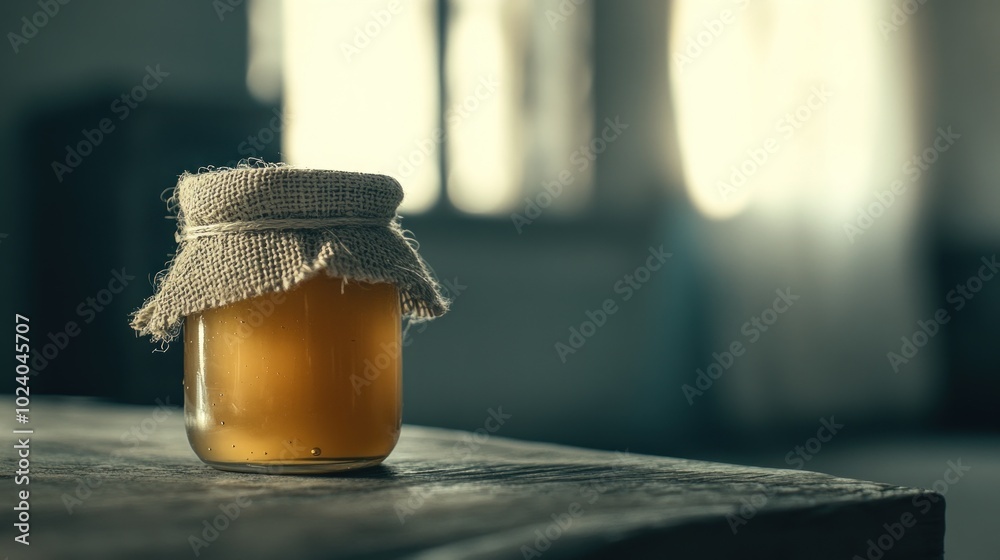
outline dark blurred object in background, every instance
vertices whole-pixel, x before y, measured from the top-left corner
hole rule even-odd
[[[34,281],[27,286],[25,307],[36,324],[54,326],[53,337],[36,346],[33,367],[40,371],[35,387],[44,394],[75,394],[107,396],[121,401],[145,403],[159,396],[181,403],[180,383],[173,374],[181,369],[181,348],[155,356],[146,339],[123,345],[121,341],[135,337],[125,319],[151,291],[152,281],[175,249],[175,220],[166,203],[180,170],[194,170],[204,165],[232,165],[250,152],[269,161],[279,160],[279,144],[272,131],[268,145],[256,140],[259,132],[253,131],[253,145],[237,135],[255,126],[268,132],[276,118],[272,108],[257,105],[247,96],[222,104],[143,102],[125,124],[101,131],[99,123],[118,125],[121,121],[106,100],[117,98],[112,92],[82,105],[40,112],[41,116],[29,119],[22,135],[23,162],[31,188],[25,201],[31,254],[52,256],[35,260],[30,268]],[[52,154],[59,154],[62,166],[53,171]],[[66,327],[71,320],[79,326],[79,334]]]

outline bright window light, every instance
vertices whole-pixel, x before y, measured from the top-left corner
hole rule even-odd
[[[527,0],[456,0],[451,3],[446,55],[447,107],[445,117],[448,136],[448,196],[457,209],[474,214],[497,214],[512,211],[523,191],[523,137],[524,133],[523,112],[520,102],[524,85],[524,74],[522,70],[523,43],[519,38],[526,30]]]
[[[251,16],[251,61],[247,85],[261,99],[273,97],[271,90],[283,72],[285,120],[283,159],[294,165],[386,173],[399,179],[406,193],[401,213],[425,212],[440,201],[443,179],[449,200],[457,211],[478,215],[503,215],[520,209],[548,183],[568,181],[551,205],[554,213],[569,214],[583,209],[592,190],[593,165],[580,170],[573,153],[590,142],[593,130],[591,29],[591,2],[574,2],[570,14],[553,21],[552,14],[566,12],[562,0],[452,0],[447,3],[445,29],[438,29],[437,0],[387,1],[254,0]],[[443,72],[438,63],[442,39],[445,56]],[[266,27],[282,21],[281,34]]]
[[[401,213],[418,213],[433,207],[440,193],[440,148],[443,134],[439,126],[439,99],[435,2],[431,0],[410,0],[402,1],[366,0],[344,1],[301,0],[283,3],[285,103],[284,159],[291,164],[310,167],[384,173],[399,179],[406,193],[400,209]]]
[[[787,216],[790,211],[819,216],[826,220],[843,221],[876,187],[885,187],[898,177],[900,164],[911,150],[912,123],[905,33],[885,38],[877,23],[887,15],[889,3],[866,0],[845,0],[819,3],[794,0],[676,0],[672,9],[669,55],[679,141],[688,193],[696,207],[707,216],[726,219],[754,206],[757,210]]]

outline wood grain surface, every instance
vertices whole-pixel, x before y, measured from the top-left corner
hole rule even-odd
[[[338,476],[282,476],[226,473],[204,466],[188,447],[180,408],[129,407],[82,399],[32,400],[30,486],[15,486],[16,457],[13,445],[2,446],[2,505],[7,514],[0,555],[12,558],[235,558],[318,559],[322,558],[519,559],[531,558],[800,559],[935,559],[943,557],[944,499],[933,492],[839,478],[803,471],[765,469],[517,441],[490,434],[407,426],[393,455],[381,467]],[[11,522],[18,489],[30,489],[30,547],[14,543]]]

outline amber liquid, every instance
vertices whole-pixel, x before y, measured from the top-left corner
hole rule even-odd
[[[322,274],[299,285],[287,293],[263,296],[187,317],[185,332],[185,415],[189,440],[196,454],[209,465],[226,470],[288,474],[327,472],[377,465],[392,451],[398,439],[401,423],[401,340],[399,296],[394,285],[346,282]]]

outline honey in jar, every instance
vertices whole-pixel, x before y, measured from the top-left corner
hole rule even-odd
[[[348,282],[321,274],[294,287],[287,293],[259,297],[187,316],[184,335],[185,415],[189,440],[196,454],[205,462],[220,469],[252,472],[271,471],[290,473],[322,472],[376,465],[389,455],[398,440],[401,422],[401,330],[399,297],[394,285]]]
[[[448,306],[429,270],[400,225],[396,211],[404,193],[396,180],[383,175],[297,168],[266,164],[183,174],[167,206],[178,213],[177,252],[167,271],[157,276],[156,291],[133,316],[132,328],[166,345],[183,333],[185,414],[188,437],[195,454],[207,464],[223,470],[277,474],[323,473],[377,465],[389,455],[399,438],[401,421],[401,328],[403,320],[427,320],[444,314]]]

